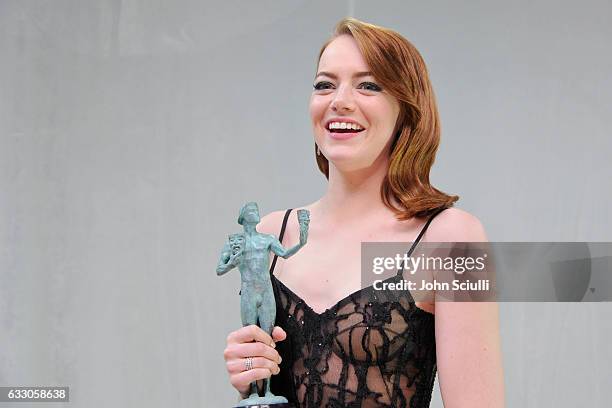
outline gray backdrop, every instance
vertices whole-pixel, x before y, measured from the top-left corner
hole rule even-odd
[[[0,385],[70,385],[72,407],[197,407],[228,406],[237,400],[226,376],[222,354],[227,333],[239,326],[238,273],[218,278],[214,272],[219,250],[228,232],[237,230],[237,211],[244,201],[257,200],[263,213],[310,203],[323,194],[325,183],[315,166],[307,107],[318,50],[339,18],[349,15],[398,30],[416,45],[427,62],[439,103],[444,137],[431,178],[436,186],[461,196],[458,206],[480,217],[492,241],[611,241],[612,221],[609,215],[610,187],[612,56],[610,52],[612,4],[606,1],[428,2],[228,1],[72,0],[0,2]],[[612,354],[606,338],[612,334],[611,303],[501,304],[501,323],[508,407],[605,407],[609,402]],[[437,385],[432,406],[443,407]]]

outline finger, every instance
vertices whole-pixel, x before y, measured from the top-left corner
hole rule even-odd
[[[261,342],[255,341],[256,342],[240,343],[229,343],[224,350],[224,358],[226,362],[237,358],[256,357],[264,357],[276,362],[278,365],[282,360],[278,352],[272,347]]]
[[[261,342],[270,345],[274,342],[273,341],[269,334],[256,325],[249,325],[242,328],[233,332],[228,336],[227,341],[229,343],[245,343],[255,341]]]
[[[278,352],[272,347],[260,342],[255,342],[251,343],[246,343],[235,345],[235,349],[234,352],[236,357],[244,358],[249,357],[264,357],[280,364],[281,358]]]
[[[266,368],[254,368],[254,369],[235,374],[230,377],[230,381],[233,386],[238,389],[243,389],[247,386],[254,381],[265,379],[270,377],[273,374]]]
[[[275,342],[285,340],[287,336],[286,332],[280,327],[279,326],[275,326],[273,329],[272,333],[272,337]]]
[[[278,374],[280,369],[277,363],[273,361],[263,357],[252,357],[252,369],[259,368],[265,368],[269,370],[273,375]],[[227,362],[227,371],[231,374],[237,374],[241,372],[246,371],[246,358],[239,358]]]

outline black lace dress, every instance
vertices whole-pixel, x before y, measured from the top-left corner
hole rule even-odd
[[[278,343],[277,347],[282,359],[280,374],[272,377],[271,389],[274,394],[285,396],[298,407],[316,408],[373,407],[429,407],[436,371],[436,360],[434,315],[417,307],[409,291],[376,291],[370,286],[349,295],[321,314],[314,311],[299,297],[274,276],[273,272],[277,257],[275,256],[270,269],[277,307],[276,324],[287,332],[287,339]],[[412,253],[433,218],[444,209],[438,209],[428,220],[407,254]],[[291,208],[285,214],[279,238],[281,243]],[[392,280],[401,281],[401,270]]]

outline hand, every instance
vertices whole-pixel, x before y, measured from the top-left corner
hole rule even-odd
[[[237,266],[240,262],[242,260],[243,250],[241,249],[235,254],[231,254],[229,259],[228,262],[230,264],[234,266]]]
[[[249,325],[241,328],[230,333],[227,338],[227,345],[224,351],[224,358],[226,362],[226,368],[230,377],[230,382],[235,389],[243,396],[247,396],[250,390],[250,384],[254,381],[261,380],[269,377],[278,374],[280,370],[278,366],[281,361],[280,356],[276,350],[274,342],[283,340],[287,337],[285,331],[279,327],[274,327],[272,333],[272,337],[256,325]],[[253,357],[253,368],[247,371],[245,368],[246,357]]]

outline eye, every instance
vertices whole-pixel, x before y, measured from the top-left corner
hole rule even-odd
[[[329,86],[333,86],[332,85],[330,82],[326,81],[321,81],[313,85],[314,90],[320,90],[329,89]]]
[[[376,84],[371,82],[364,82],[359,85],[360,88],[363,84],[365,86],[364,89],[371,91],[375,91],[379,92],[383,89]]]

